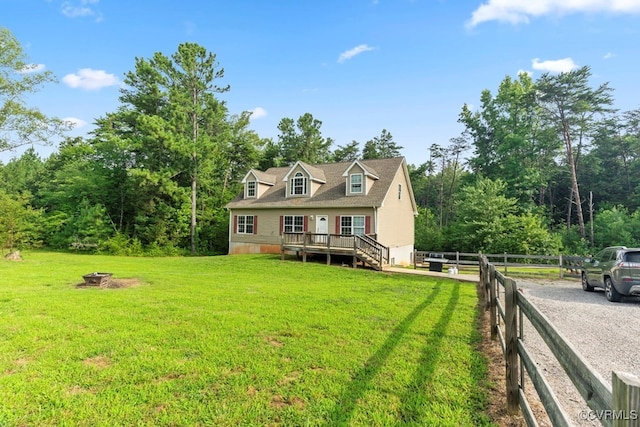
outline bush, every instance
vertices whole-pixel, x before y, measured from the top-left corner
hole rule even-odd
[[[444,232],[440,227],[434,214],[429,209],[420,207],[418,209],[419,214],[416,218],[415,223],[415,243],[414,245],[417,250],[422,250],[443,249],[445,244]]]

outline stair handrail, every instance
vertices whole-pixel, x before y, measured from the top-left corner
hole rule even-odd
[[[384,263],[389,264],[389,248],[383,245],[376,240],[366,235],[355,235],[356,241],[362,243],[357,245],[358,249],[361,249],[365,254],[369,255],[377,261],[378,261],[381,267]]]

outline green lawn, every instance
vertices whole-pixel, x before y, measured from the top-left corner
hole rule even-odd
[[[22,262],[0,261],[0,426],[125,426],[346,425],[361,426],[384,425],[490,425],[484,410],[486,361],[475,349],[478,339],[475,285],[449,280],[383,273],[288,260],[266,255],[178,258],[130,258],[27,251]],[[96,271],[113,273],[115,278],[139,278],[142,285],[119,289],[77,289],[82,275]]]

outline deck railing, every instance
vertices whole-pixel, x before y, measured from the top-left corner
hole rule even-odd
[[[376,260],[380,266],[385,264],[389,264],[389,248],[384,246],[378,242],[374,239],[366,235],[356,235],[355,238],[355,242],[356,248],[360,250],[370,257]]]
[[[301,233],[297,232],[285,232],[282,236],[282,245],[302,246],[303,251],[310,250],[320,247],[325,248],[328,252],[332,249],[339,249],[352,250],[355,254],[359,252],[374,260],[381,266],[389,263],[389,248],[381,244],[375,240],[375,235],[326,234],[305,232]]]
[[[285,245],[297,245],[318,246],[335,247],[348,249],[354,247],[354,235],[328,234],[301,232],[303,233],[295,232],[287,232],[283,233],[282,240]]]

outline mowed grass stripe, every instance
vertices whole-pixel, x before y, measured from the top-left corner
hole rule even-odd
[[[450,280],[384,273],[278,259],[268,255],[179,258],[136,258],[27,252],[22,262],[0,261],[0,426],[23,425],[296,425],[491,425],[483,412],[485,401],[483,387],[487,361],[475,350],[479,335],[476,330],[476,286]],[[137,278],[140,286],[117,289],[77,289],[83,274],[96,271],[113,273],[115,279]]]

